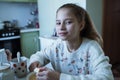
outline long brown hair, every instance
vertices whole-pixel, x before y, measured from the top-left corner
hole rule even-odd
[[[82,37],[86,37],[90,39],[95,40],[101,45],[102,48],[103,46],[103,42],[102,38],[98,33],[94,25],[93,24],[92,20],[91,20],[89,15],[88,14],[86,10],[85,10],[81,7],[75,4],[69,3],[67,4],[65,4],[60,7],[57,11],[56,13],[62,8],[66,8],[71,10],[71,12],[75,15],[79,22],[83,21],[84,19],[85,25],[84,23],[84,27],[80,33],[81,38]]]

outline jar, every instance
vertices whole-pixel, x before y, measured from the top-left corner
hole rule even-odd
[[[3,26],[5,25],[1,22],[3,21],[0,21],[0,30],[4,28]]]
[[[15,78],[14,79],[14,74],[13,70],[10,69],[10,65],[7,63],[2,63],[2,65],[0,65],[0,80],[14,80]]]

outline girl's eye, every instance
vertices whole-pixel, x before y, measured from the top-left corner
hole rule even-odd
[[[65,24],[71,24],[73,22],[71,21],[66,21]]]
[[[56,25],[60,25],[61,23],[60,22],[56,22]]]

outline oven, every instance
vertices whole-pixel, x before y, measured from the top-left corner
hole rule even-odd
[[[7,49],[9,49],[12,53],[12,58],[14,58],[18,55],[16,55],[18,51],[21,53],[21,49],[20,40],[20,29],[15,28],[8,30],[6,29],[0,30],[0,49],[4,49],[2,48]]]

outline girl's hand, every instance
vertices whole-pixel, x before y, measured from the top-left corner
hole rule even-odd
[[[30,72],[35,71],[33,70],[37,67],[40,67],[40,64],[37,60],[36,62],[33,62],[30,66],[29,68]]]
[[[36,74],[37,78],[37,80],[59,80],[60,74],[60,73],[52,70],[45,67],[41,67],[38,69],[40,69],[38,73]]]
[[[6,49],[5,52],[7,56],[7,60],[10,61],[12,58],[12,54],[10,50],[8,49]]]

